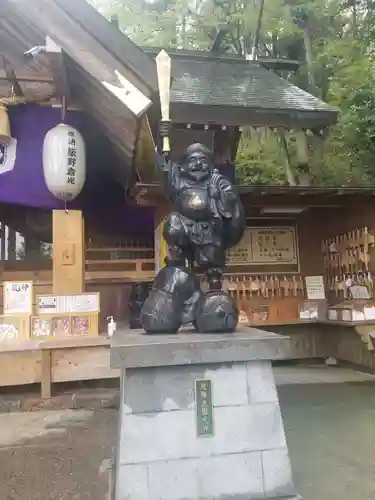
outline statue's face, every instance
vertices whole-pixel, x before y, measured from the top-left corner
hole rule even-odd
[[[206,180],[211,174],[211,162],[208,156],[201,152],[194,152],[189,155],[186,160],[182,166],[182,171],[186,177],[190,178],[191,180],[200,181]]]

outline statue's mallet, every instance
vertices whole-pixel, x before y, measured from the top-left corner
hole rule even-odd
[[[161,110],[161,114],[162,122],[170,122],[170,95],[171,73],[171,59],[165,50],[161,50],[156,59],[157,72]],[[162,148],[163,153],[170,153],[170,142],[169,137],[163,137],[163,141]]]

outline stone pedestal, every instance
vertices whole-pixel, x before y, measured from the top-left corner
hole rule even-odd
[[[238,500],[281,499],[290,500],[299,498],[294,487],[280,409],[272,371],[271,360],[289,358],[289,339],[252,328],[245,328],[231,335],[205,335],[185,333],[174,336],[147,336],[137,332],[117,332],[114,338],[111,353],[111,366],[122,370],[121,398],[118,439],[115,462],[115,500]]]

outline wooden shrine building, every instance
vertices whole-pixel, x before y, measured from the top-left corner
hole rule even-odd
[[[15,156],[9,168],[11,148],[0,147],[0,220],[2,224],[0,278],[4,299],[0,327],[0,386],[42,382],[43,396],[49,397],[51,382],[115,377],[109,368],[107,318],[113,315],[119,327],[129,322],[129,292],[134,282],[151,282],[166,252],[159,232],[168,207],[154,167],[154,144],[157,139],[160,111],[155,62],[159,49],[139,48],[83,0],[4,0],[0,6],[0,105],[7,107]],[[373,368],[371,335],[374,291],[372,275],[375,265],[374,189],[285,186],[268,187],[238,186],[249,223],[243,241],[229,254],[225,285],[238,303],[243,323],[292,335],[293,358],[335,357]],[[172,65],[171,101],[172,137],[172,157],[177,160],[190,142],[200,141],[213,149],[216,165],[226,174],[235,177],[235,158],[243,126],[270,127],[278,134],[297,129],[307,133],[313,145],[323,141],[330,126],[337,120],[338,111],[279,77],[273,70],[283,69],[285,62],[247,61],[235,56],[221,56],[208,52],[171,51]],[[81,195],[67,206],[49,192],[43,179],[42,148],[46,133],[61,122],[78,129],[86,141],[86,183]],[[32,284],[29,312],[11,314],[12,284]],[[349,295],[352,284],[369,295],[359,300]],[[59,304],[75,303],[61,313]],[[101,298],[95,307],[93,296]]]

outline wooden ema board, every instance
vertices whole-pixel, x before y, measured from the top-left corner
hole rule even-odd
[[[99,336],[99,322],[98,313],[66,313],[64,314],[45,314],[37,316],[33,316],[31,319],[30,336],[31,339],[59,338],[72,337]]]
[[[303,280],[301,276],[287,276],[265,275],[261,276],[241,275],[226,277],[223,283],[223,287],[231,296],[236,302],[239,312],[239,321],[241,324],[254,325],[265,325],[292,324],[300,322],[299,313],[300,304],[305,300],[305,293]]]
[[[348,287],[347,280],[349,279],[352,285],[366,286],[371,297],[374,297],[374,285],[372,271],[374,265],[372,261],[374,257],[375,239],[374,235],[370,233],[368,227],[364,227],[326,238],[322,242],[322,249],[324,260],[326,287],[332,302],[338,302],[348,298]]]
[[[81,211],[73,210],[66,211],[62,210],[53,210],[53,293],[61,295],[72,293],[82,293],[84,289],[85,263],[85,251],[84,222]]]

